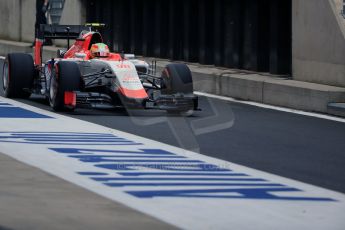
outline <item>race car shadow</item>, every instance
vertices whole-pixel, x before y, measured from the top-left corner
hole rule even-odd
[[[18,101],[49,111],[59,114],[63,115],[74,116],[127,116],[127,111],[123,108],[100,109],[77,108],[73,111],[69,112],[68,111],[60,112],[56,112],[50,107],[49,102],[44,96],[37,95],[33,95],[28,99],[22,99]]]
[[[28,99],[21,99],[20,101],[27,104],[44,109],[48,111],[54,112],[58,114],[72,116],[118,116],[141,117],[191,117],[191,118],[195,117],[199,117],[195,111],[192,115],[187,116],[183,114],[173,113],[169,113],[163,110],[149,109],[145,110],[141,109],[127,109],[123,107],[111,108],[77,108],[73,111],[69,112],[65,111],[66,112],[57,112],[53,111],[49,104],[48,100],[43,96],[37,95],[33,95]]]
[[[169,113],[166,111],[164,110],[151,109],[147,110],[127,110],[127,114],[130,116],[137,117],[198,117],[197,113],[190,114],[176,113]]]
[[[27,100],[25,101],[32,101],[43,105],[43,104],[47,106],[49,106],[49,101],[43,96],[33,95]]]
[[[75,115],[76,116],[126,116],[128,115],[126,110],[122,108],[106,109],[92,109],[82,108],[78,108],[71,112],[64,112],[71,116]]]

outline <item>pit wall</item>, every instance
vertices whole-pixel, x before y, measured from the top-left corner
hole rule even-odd
[[[1,23],[0,30],[0,39],[17,41],[30,42],[34,41],[34,30],[36,7],[36,0],[0,0],[0,19]],[[84,5],[82,0],[66,0],[60,23],[61,24],[85,24],[85,14]]]
[[[345,87],[345,20],[340,14],[342,7],[342,0],[292,0],[292,74],[294,80],[304,81],[335,86]]]

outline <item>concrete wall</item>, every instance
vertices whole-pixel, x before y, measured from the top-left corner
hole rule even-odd
[[[80,0],[65,0],[64,11],[63,9],[62,17],[60,21],[60,24],[64,24],[75,25],[85,24],[86,16],[86,10],[84,5],[84,1]]]
[[[27,42],[33,42],[34,38],[34,32],[35,18],[36,10],[35,8],[36,0],[18,0],[19,3],[20,1],[22,5],[21,14],[21,37],[19,40]]]
[[[0,23],[1,21],[0,30],[0,38],[3,39],[15,40],[19,40],[21,36],[20,29],[21,31],[21,0],[1,0],[0,3]]]
[[[6,39],[10,40],[19,41],[32,42],[34,38],[34,30],[36,7],[36,0],[0,0],[0,20],[1,24],[0,29],[0,39]],[[64,9],[62,14],[62,18],[59,24],[84,24],[86,16],[85,15],[86,11],[84,7],[84,0],[66,0]]]
[[[345,42],[344,29],[345,21],[340,14],[342,0],[292,0],[292,74],[294,79],[297,80],[345,87]]]

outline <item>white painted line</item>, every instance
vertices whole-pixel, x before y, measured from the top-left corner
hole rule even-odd
[[[230,97],[221,96],[207,93],[201,92],[196,91],[195,94],[201,96],[223,100],[238,103],[250,105],[263,108],[275,110],[285,112],[296,114],[313,117],[330,120],[345,123],[345,119],[329,115],[320,114],[316,113],[308,112],[303,111],[289,108],[276,106],[255,102],[242,100],[238,100]]]
[[[137,210],[184,229],[312,229],[316,230],[327,229],[343,229],[345,222],[343,215],[345,211],[345,195],[340,193],[321,188],[203,155],[127,133],[46,111],[18,102],[0,97],[0,102],[9,104],[54,118],[16,119],[8,117],[0,118],[0,152],[50,173],[110,199],[124,204]]]
[[[0,59],[5,59],[7,57],[1,56],[0,55]]]

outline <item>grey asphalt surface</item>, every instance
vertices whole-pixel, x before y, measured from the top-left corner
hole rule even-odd
[[[200,97],[200,107],[203,111],[198,111],[191,117],[185,117],[166,116],[165,112],[158,111],[138,111],[128,114],[123,110],[100,110],[78,109],[73,113],[64,113],[64,115],[98,124],[155,140],[172,145],[188,149],[196,150],[203,154],[300,181],[337,191],[345,193],[345,123],[310,117],[247,105]],[[32,96],[29,100],[19,99],[18,101],[47,110],[52,111],[43,97]],[[0,59],[0,70],[4,61]]]
[[[176,229],[175,227],[142,213],[129,208],[124,205],[117,202],[111,201],[99,195],[44,172],[40,170],[17,161],[0,153],[0,230],[87,230],[134,229]]]

